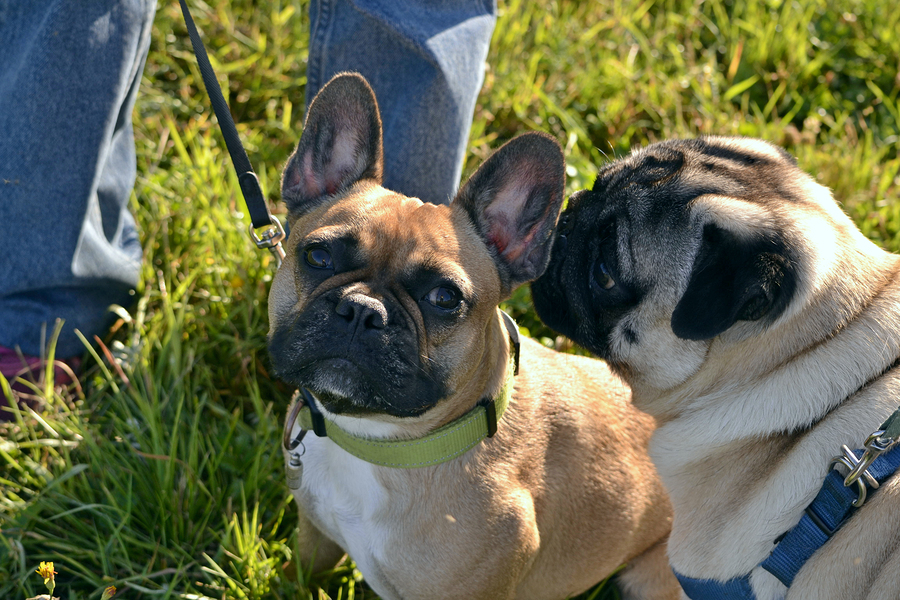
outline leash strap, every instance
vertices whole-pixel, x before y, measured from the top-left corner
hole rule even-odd
[[[900,407],[881,425],[880,429],[884,432],[879,436],[888,439],[896,440],[900,439]]]
[[[228,106],[211,65],[204,45],[200,37],[185,0],[180,0],[181,7],[201,75],[214,112],[216,116],[230,156],[238,177],[238,181],[251,218],[250,234],[257,247],[271,250],[279,262],[285,257],[280,242],[286,237],[281,222],[270,214],[257,177],[242,144]],[[256,233],[256,229],[268,228],[260,237]]]

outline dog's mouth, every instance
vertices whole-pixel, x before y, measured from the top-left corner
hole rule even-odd
[[[402,408],[381,395],[375,394],[366,395],[363,400],[356,396],[350,396],[313,386],[309,388],[326,410],[333,414],[352,416],[385,415],[401,418],[417,417],[433,407],[433,404],[411,408]]]
[[[426,401],[414,400],[403,390],[394,390],[391,385],[385,385],[383,379],[347,357],[325,357],[303,365],[290,373],[279,373],[279,377],[290,383],[307,389],[315,395],[327,411],[335,414],[359,416],[370,415],[389,415],[394,417],[405,418],[418,416],[434,406],[436,401],[430,399]]]
[[[298,386],[307,388],[318,397],[329,411],[337,413],[345,413],[371,408],[371,397],[376,395],[372,389],[371,378],[358,364],[346,357],[324,357],[302,365],[292,374],[281,373],[282,378]]]
[[[362,409],[352,398],[320,389],[313,389],[312,392],[316,397],[328,411],[334,414],[355,415],[371,413],[372,411]]]
[[[366,415],[386,415],[398,417],[419,416],[449,394],[444,383],[446,376],[436,362],[421,358],[414,340],[406,330],[389,331],[381,328],[365,339],[357,340],[341,329],[339,318],[333,311],[323,309],[319,311],[308,311],[291,322],[274,328],[269,337],[269,352],[276,375],[287,383],[306,389],[321,399],[324,409],[335,414]]]

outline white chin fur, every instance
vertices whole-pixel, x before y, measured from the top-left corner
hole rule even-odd
[[[417,437],[427,432],[431,420],[429,416],[432,411],[428,411],[423,415],[416,417],[406,417],[402,418],[383,414],[351,415],[344,415],[332,413],[325,408],[319,400],[315,399],[317,405],[325,418],[331,421],[342,430],[352,435],[374,439],[391,439]]]
[[[640,338],[637,344],[631,344],[621,332],[629,324],[623,320],[616,329],[612,337],[610,352],[614,360],[628,365],[639,380],[634,382],[661,390],[670,389],[684,382],[700,369],[705,359],[708,342],[700,341],[683,340],[674,335],[670,329],[657,327],[641,329],[635,328],[639,333]]]

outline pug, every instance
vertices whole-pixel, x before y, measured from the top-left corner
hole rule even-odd
[[[530,133],[511,140],[479,167],[449,206],[428,204],[381,187],[383,135],[375,96],[362,76],[342,73],[325,86],[311,103],[299,145],[284,170],[282,188],[290,229],[285,259],[273,282],[269,299],[271,359],[280,378],[303,389],[286,422],[285,458],[289,483],[300,511],[301,561],[314,571],[332,567],[346,551],[374,590],[385,599],[561,599],[583,591],[617,571],[626,599],[677,599],[678,585],[665,563],[665,543],[670,526],[670,505],[645,450],[654,421],[632,407],[628,388],[599,360],[556,353],[524,337],[516,351],[517,330],[497,307],[520,284],[536,277],[545,267],[564,192],[564,160],[558,144],[546,134]],[[457,444],[446,440],[474,427],[478,434]]]
[[[882,250],[862,235],[824,187],[802,171],[787,151],[761,140],[727,137],[657,142],[601,169],[592,190],[574,193],[561,219],[549,266],[531,288],[537,312],[546,324],[602,357],[632,386],[634,404],[657,419],[649,450],[674,504],[674,521],[668,547],[670,561],[690,598],[825,599],[895,599],[900,597],[900,479],[888,473],[876,491],[864,478],[843,482],[857,459],[868,437],[896,409],[900,398],[900,257]],[[864,503],[829,525],[819,495],[836,476],[842,482],[826,493],[845,494]],[[806,527],[827,540],[783,573],[774,563],[804,540]]]

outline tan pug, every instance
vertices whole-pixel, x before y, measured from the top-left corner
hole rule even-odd
[[[825,542],[825,530],[838,525],[818,501],[808,509],[827,477],[840,483],[831,489],[855,499],[862,494],[855,482],[845,488],[843,466],[830,475],[832,457],[842,456],[842,445],[858,449],[900,403],[900,257],[884,251],[865,238],[838,206],[828,191],[803,172],[787,152],[758,139],[713,137],[657,143],[602,168],[592,190],[574,194],[561,220],[558,237],[548,269],[531,287],[538,314],[549,325],[604,357],[632,386],[635,404],[656,417],[659,425],[651,440],[651,455],[671,495],[675,513],[668,551],[673,568],[685,578],[689,597],[840,600],[900,598],[900,478],[889,475],[858,509],[849,509],[849,519]],[[805,562],[779,567],[776,560],[807,526],[822,531],[823,545]],[[726,594],[725,588],[748,588],[749,595]]]
[[[677,583],[666,565],[664,545],[670,526],[670,507],[645,450],[654,422],[631,407],[628,389],[598,360],[555,353],[523,338],[517,376],[511,354],[514,325],[509,330],[497,305],[520,284],[541,274],[564,193],[564,162],[558,144],[545,134],[525,134],[502,147],[474,174],[449,207],[429,204],[381,188],[381,126],[374,94],[361,76],[342,73],[323,88],[310,107],[301,140],[284,173],[282,194],[289,210],[287,254],[270,292],[270,353],[279,376],[309,392],[300,420],[289,419],[286,433],[296,447],[287,452],[288,474],[301,515],[302,562],[316,570],[332,566],[347,551],[371,586],[385,599],[561,599],[585,590],[627,564],[618,577],[628,599],[677,599]],[[384,458],[365,451],[427,446],[472,417],[486,431],[440,458]],[[300,431],[304,417],[310,421],[325,437]]]

